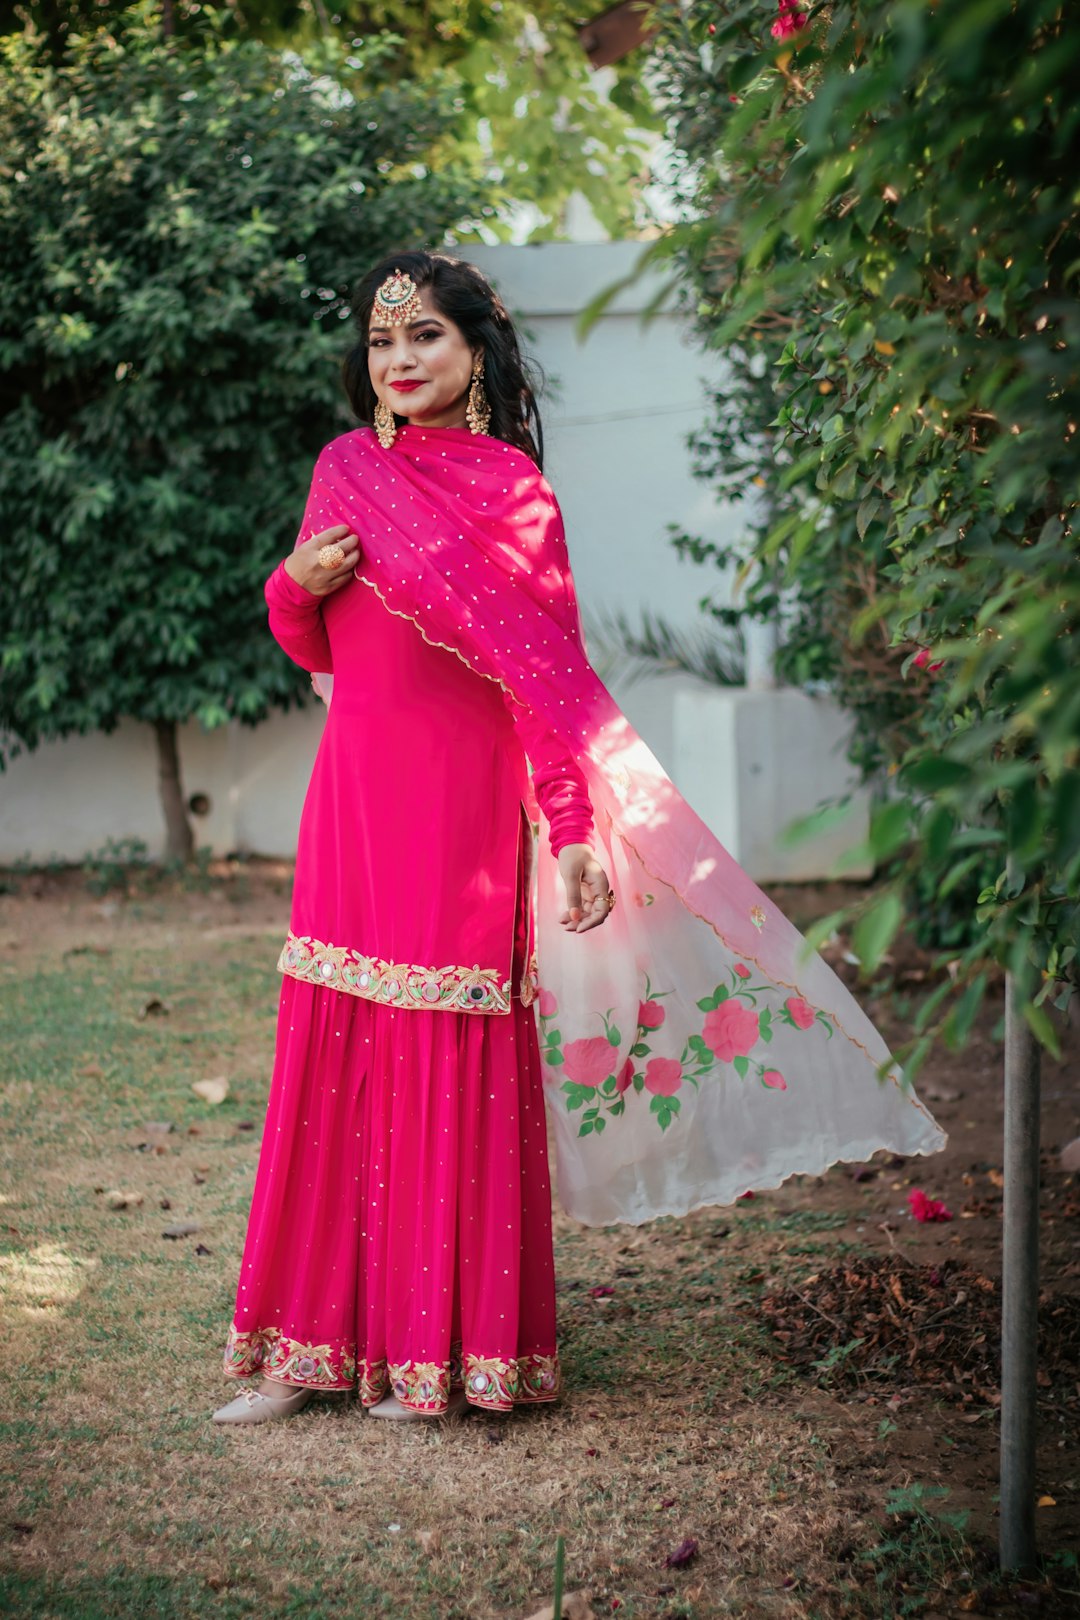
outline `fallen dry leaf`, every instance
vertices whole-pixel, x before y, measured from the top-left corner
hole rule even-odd
[[[695,1538],[687,1537],[665,1560],[665,1567],[676,1568],[686,1567],[696,1556],[700,1545]]]
[[[217,1076],[192,1083],[191,1089],[204,1100],[213,1105],[217,1105],[223,1102],[229,1091],[229,1080],[224,1076]]]
[[[124,1191],[114,1189],[106,1193],[106,1203],[109,1208],[115,1210],[124,1210],[130,1208],[137,1208],[144,1202],[145,1194],[140,1192]]]
[[[152,996],[145,1001],[138,1013],[138,1018],[143,1019],[153,1016],[167,1016],[171,1010],[168,1004],[160,997]]]
[[[95,1063],[90,1063],[78,1069],[76,1073],[78,1077],[87,1078],[103,1078],[104,1072],[101,1066]]]
[[[177,1240],[197,1233],[200,1229],[200,1224],[195,1222],[181,1222],[170,1226],[162,1231],[162,1238]]]
[[[1048,1507],[1057,1505],[1056,1499],[1047,1494],[1040,1497],[1037,1502],[1037,1507]]]
[[[590,1605],[588,1594],[583,1591],[564,1595],[561,1606],[562,1612],[562,1620],[597,1620],[594,1611]],[[528,1620],[556,1620],[553,1603],[549,1603],[526,1618]]]
[[[421,1530],[416,1533],[416,1539],[425,1554],[430,1555],[438,1552],[441,1547],[441,1533],[437,1530]]]
[[[200,1256],[211,1256],[213,1252],[201,1243],[195,1246],[194,1253]]]

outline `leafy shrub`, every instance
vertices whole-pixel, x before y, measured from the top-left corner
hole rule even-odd
[[[727,356],[731,384],[697,443],[701,468],[723,494],[748,502],[744,546],[725,553],[684,535],[678,543],[701,560],[743,569],[743,596],[722,618],[785,616],[782,674],[827,681],[857,716],[859,762],[889,790],[872,823],[870,851],[890,868],[890,883],[855,931],[871,968],[928,884],[959,896],[989,862],[992,875],[969,905],[957,980],[964,1006],[936,1014],[954,1035],[969,1025],[992,963],[1016,973],[1037,1035],[1056,1045],[1045,997],[1064,1004],[1076,975],[1080,888],[1080,591],[1075,535],[1080,437],[1080,198],[1074,179],[1080,108],[1069,73],[1077,47],[1076,23],[1058,0],[868,0],[774,10],[756,0],[696,0],[667,16],[658,67],[683,159],[682,182],[692,218],[648,249],[648,261],[674,260],[703,341]]]

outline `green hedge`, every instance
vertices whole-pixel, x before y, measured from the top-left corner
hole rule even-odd
[[[659,59],[692,220],[650,248],[651,261],[673,260],[705,343],[728,358],[731,382],[697,441],[700,467],[722,494],[748,502],[744,545],[727,553],[683,535],[683,549],[746,575],[732,618],[785,617],[784,675],[826,681],[857,714],[857,754],[867,774],[885,786],[869,846],[892,880],[855,932],[871,968],[919,906],[971,893],[960,946],[949,940],[958,995],[923,1011],[923,1031],[963,1038],[994,963],[1009,966],[1023,980],[1036,1033],[1056,1044],[1046,997],[1063,1006],[1076,974],[1080,886],[1080,575],[1076,547],[1080,426],[1080,204],[1075,155],[1080,146],[1080,100],[1074,83],[1080,33],[1075,11],[1047,0],[891,0],[780,9],[787,24],[772,35],[778,11],[754,0],[698,0],[669,17]]]

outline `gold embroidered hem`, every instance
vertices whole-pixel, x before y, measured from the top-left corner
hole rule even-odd
[[[314,1345],[291,1338],[274,1327],[250,1332],[241,1332],[233,1326],[230,1330],[224,1354],[225,1373],[230,1376],[245,1377],[260,1373],[267,1377],[312,1388],[348,1389],[353,1386],[356,1375],[355,1349],[342,1343]]]
[[[528,1353],[509,1360],[485,1357],[466,1351],[458,1362],[456,1358],[444,1363],[424,1363],[413,1361],[387,1365],[389,1388],[402,1405],[417,1411],[440,1414],[446,1410],[451,1389],[463,1386],[468,1403],[488,1410],[511,1411],[515,1405],[555,1401],[560,1394],[560,1374],[557,1354]],[[375,1403],[363,1395],[364,1405]]]
[[[561,1379],[557,1352],[523,1354],[509,1360],[479,1356],[454,1344],[447,1362],[425,1363],[413,1360],[397,1363],[356,1357],[354,1344],[343,1341],[314,1345],[289,1337],[276,1327],[246,1332],[231,1328],[224,1356],[225,1373],[235,1378],[261,1375],[313,1389],[348,1390],[356,1386],[362,1405],[373,1406],[390,1391],[408,1408],[437,1415],[447,1410],[451,1389],[464,1388],[468,1403],[490,1410],[509,1411],[516,1405],[556,1401],[560,1393]]]
[[[277,964],[279,971],[299,980],[398,1007],[489,1014],[508,1014],[511,1009],[511,981],[503,980],[496,969],[455,965],[439,968],[413,964],[396,964],[377,957],[368,957],[349,947],[331,945],[307,936],[295,936],[290,930]],[[521,998],[533,987],[527,974]]]

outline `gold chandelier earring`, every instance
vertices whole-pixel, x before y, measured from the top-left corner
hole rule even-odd
[[[376,403],[374,415],[374,426],[380,445],[385,449],[390,449],[394,443],[397,431],[397,426],[393,412],[387,404],[380,399]]]
[[[466,422],[473,435],[487,434],[491,419],[491,406],[483,387],[484,367],[484,358],[482,353],[474,362],[466,412]]]

